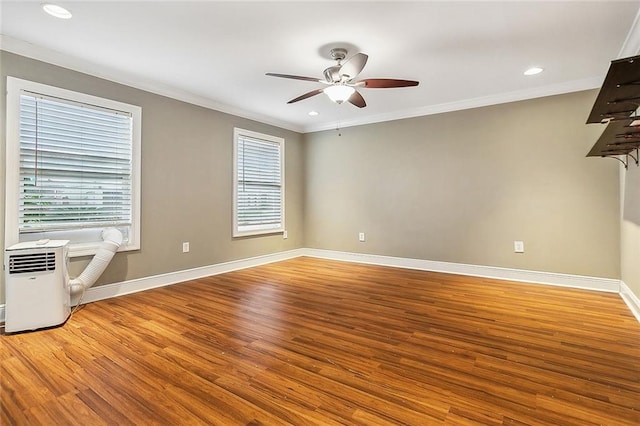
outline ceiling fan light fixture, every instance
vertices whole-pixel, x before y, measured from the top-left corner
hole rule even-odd
[[[323,91],[331,100],[338,104],[342,104],[344,102],[348,100],[355,91],[353,87],[341,84],[333,85],[326,88]]]
[[[335,103],[341,104],[346,101],[358,108],[366,108],[366,102],[356,88],[396,88],[418,86],[418,81],[383,78],[369,78],[357,81],[355,79],[362,71],[369,57],[363,53],[357,53],[343,63],[341,62],[347,55],[346,49],[338,48],[331,50],[331,56],[339,63],[324,70],[325,80],[315,78],[295,75],[274,73],[265,73],[269,76],[322,83],[329,85],[325,89],[319,88],[306,93],[287,102],[288,105],[324,93]]]
[[[72,16],[71,12],[63,7],[55,4],[49,3],[42,3],[42,9],[48,14],[57,18],[64,19],[70,19]]]

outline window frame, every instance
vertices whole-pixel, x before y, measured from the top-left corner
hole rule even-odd
[[[5,206],[5,248],[20,242],[45,238],[70,240],[69,253],[71,257],[92,255],[96,253],[102,241],[100,228],[86,229],[72,229],[64,231],[50,231],[19,234],[18,216],[20,189],[20,97],[23,91],[41,94],[45,96],[130,113],[132,118],[131,211],[132,225],[126,230],[127,237],[118,251],[126,251],[139,250],[141,245],[140,237],[141,165],[141,130],[142,108],[134,105],[18,78],[7,76],[6,113],[6,161]]]
[[[236,238],[240,237],[257,236],[273,234],[284,233],[285,229],[285,139],[283,138],[244,129],[238,128],[234,128],[233,143],[233,193],[232,206],[233,214],[232,236]],[[280,149],[280,226],[276,228],[264,229],[240,230],[238,222],[238,150],[239,140],[241,136],[278,144]]]

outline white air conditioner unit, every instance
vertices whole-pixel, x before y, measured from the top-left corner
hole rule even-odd
[[[36,242],[27,242],[14,245],[6,249],[4,262],[5,276],[5,332],[13,332],[31,330],[58,325],[66,321],[70,314],[70,298],[68,268],[68,240],[41,240]]]

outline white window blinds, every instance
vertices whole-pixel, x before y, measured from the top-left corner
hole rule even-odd
[[[283,139],[268,137],[262,138],[254,134],[236,133],[236,180],[235,196],[236,224],[235,234],[250,234],[270,232],[276,232],[283,229],[284,215],[283,200],[284,196],[282,163],[283,157]]]
[[[18,228],[20,233],[112,226],[129,226],[132,222],[132,116],[127,113],[23,91],[20,96],[19,151],[20,155]]]

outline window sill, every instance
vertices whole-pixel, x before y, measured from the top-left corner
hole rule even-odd
[[[69,257],[71,258],[91,256],[95,255],[103,242],[93,242],[91,243],[81,243],[69,244]],[[139,250],[141,248],[137,245],[128,245],[124,242],[120,247],[117,252],[122,252]]]
[[[233,238],[237,238],[257,236],[266,236],[272,234],[283,234],[285,230],[282,227],[277,229],[264,229],[260,230],[260,229],[245,231],[235,231],[233,234]]]

